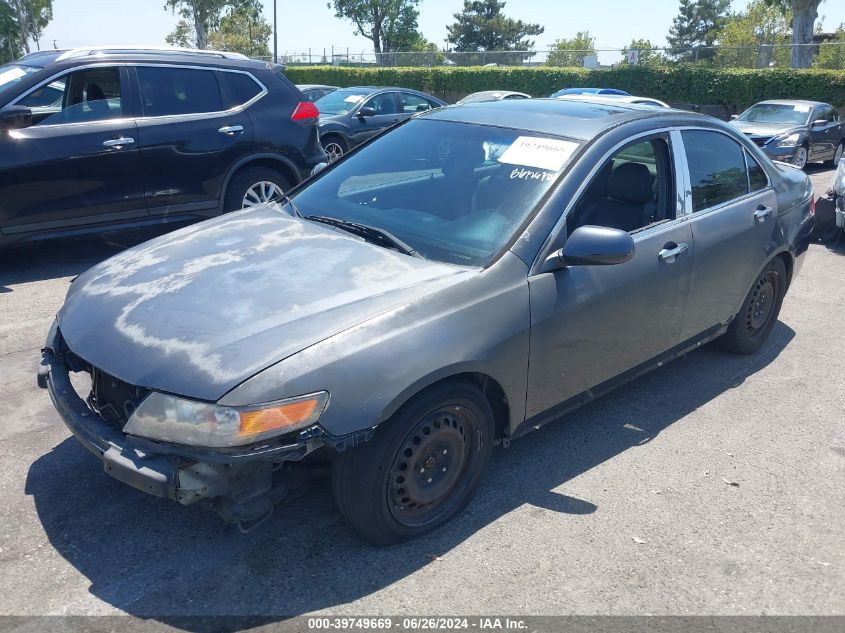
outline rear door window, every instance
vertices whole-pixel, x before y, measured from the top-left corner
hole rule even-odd
[[[261,93],[262,88],[251,75],[244,73],[223,71],[218,75],[221,85],[223,104],[224,109],[229,109],[244,105]]]
[[[428,100],[422,97],[409,93],[401,93],[402,109],[404,113],[412,113],[425,111],[431,109],[432,106]]]
[[[698,212],[717,206],[748,194],[748,180],[743,148],[738,143],[722,133],[700,130],[687,130],[682,133],[689,171],[693,202],[693,211]]]
[[[216,112],[223,110],[222,100],[218,82],[213,71],[175,67],[138,67],[137,72],[141,95],[143,116],[151,117]]]

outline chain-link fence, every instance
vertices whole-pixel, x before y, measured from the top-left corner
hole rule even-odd
[[[603,68],[618,65],[645,65],[654,66],[681,63],[733,68],[748,68],[789,67],[793,48],[792,43],[764,43],[744,46],[705,46],[687,49],[659,48],[646,49],[608,48],[585,50],[552,50],[464,52],[431,50],[375,53],[371,50],[356,50],[349,47],[336,47],[312,48],[302,52],[280,52],[278,62],[290,65],[323,65],[369,67],[497,66],[557,66]],[[845,41],[830,41],[822,43],[804,45],[812,48],[816,65],[821,67],[845,69]]]

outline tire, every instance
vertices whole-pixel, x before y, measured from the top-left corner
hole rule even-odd
[[[843,152],[845,152],[845,140],[838,145],[834,156],[831,160],[826,163],[829,167],[837,168],[841,160],[842,160]]]
[[[797,148],[792,161],[794,165],[800,169],[805,169],[808,163],[809,149],[805,146],[801,146]]]
[[[346,143],[339,137],[335,135],[328,135],[320,140],[322,145],[327,155],[327,162],[330,164],[337,161],[346,153],[347,149]]]
[[[777,257],[770,261],[752,285],[740,311],[731,323],[727,331],[719,340],[720,347],[737,354],[749,355],[758,351],[769,335],[777,320],[785,293],[787,280],[785,267],[781,258]]]
[[[354,530],[375,545],[390,545],[417,537],[441,526],[463,510],[474,494],[491,457],[495,426],[492,409],[480,389],[471,383],[461,381],[438,385],[416,396],[388,421],[380,426],[367,444],[339,453],[333,464],[332,483],[335,500],[341,513]]]
[[[288,191],[291,187],[289,181],[280,173],[272,168],[260,166],[247,167],[236,173],[230,182],[228,187],[224,204],[224,211],[228,212],[259,204],[277,199],[283,193]],[[245,204],[247,193],[255,187],[259,187],[263,183],[275,185],[279,191],[278,195],[272,196],[270,200],[261,200],[262,196],[260,191],[256,190],[258,200],[254,200],[252,204]],[[263,190],[269,194],[271,190],[268,185]]]

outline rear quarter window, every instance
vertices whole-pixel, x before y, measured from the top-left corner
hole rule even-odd
[[[244,73],[223,71],[218,74],[218,79],[220,80],[223,108],[227,110],[247,103],[261,93],[262,88],[252,76]]]

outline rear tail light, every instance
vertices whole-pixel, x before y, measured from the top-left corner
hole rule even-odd
[[[292,121],[306,122],[315,121],[319,118],[320,114],[318,109],[313,102],[306,101],[298,103],[291,116]]]
[[[811,216],[814,216],[816,212],[816,203],[815,196],[812,196],[811,199],[809,212]]]

